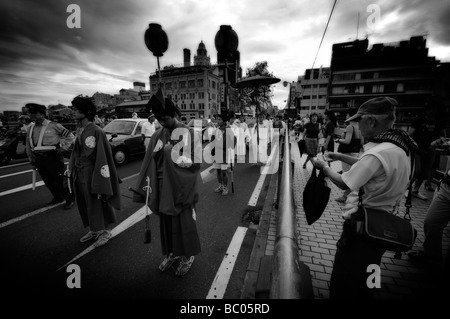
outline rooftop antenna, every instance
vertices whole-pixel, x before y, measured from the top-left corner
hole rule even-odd
[[[359,28],[360,13],[358,12],[357,27],[356,40],[358,40]]]

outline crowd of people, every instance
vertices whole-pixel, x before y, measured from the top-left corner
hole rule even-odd
[[[408,132],[394,129],[397,101],[387,96],[368,100],[358,108],[348,109],[344,126],[340,126],[334,112],[326,111],[323,116],[315,113],[303,118],[288,119],[281,114],[270,115],[265,112],[257,114],[256,124],[248,125],[244,115],[226,111],[212,121],[208,141],[216,146],[211,153],[218,185],[213,191],[226,197],[230,193],[229,182],[236,159],[244,159],[247,152],[255,166],[266,165],[275,136],[281,141],[290,132],[306,155],[302,169],[310,162],[344,192],[335,201],[343,203],[343,231],[337,245],[330,285],[330,298],[373,298],[373,291],[366,286],[367,264],[379,264],[385,251],[355,235],[352,229],[351,215],[359,204],[391,212],[398,206],[409,184],[413,185],[413,195],[422,200],[428,200],[421,190],[436,191],[425,217],[423,250],[408,254],[415,261],[442,261],[442,233],[450,219],[450,161],[446,171],[447,175],[436,189],[431,185],[437,148],[447,142],[445,129],[438,126],[433,108],[427,108],[425,116],[412,124]],[[104,245],[111,237],[110,227],[116,222],[115,211],[121,209],[119,180],[106,136],[102,129],[104,122],[97,116],[95,106],[89,98],[77,97],[72,101],[73,118],[79,123],[75,135],[60,124],[46,119],[44,105],[27,104],[28,115],[23,117],[22,129],[27,132],[26,148],[30,163],[39,173],[54,198],[47,205],[56,205],[65,202],[64,208],[69,209],[76,204],[87,233],[80,238],[80,243],[96,239],[95,246]],[[195,131],[180,121],[181,111],[172,101],[158,92],[147,102],[152,111],[140,132],[146,151],[133,192],[133,201],[146,202],[145,186],[151,186],[152,194],[147,204],[159,218],[161,247],[164,257],[158,269],[165,272],[175,264],[175,275],[183,275],[188,272],[201,248],[196,222],[196,205],[199,199],[198,188],[200,165],[194,149],[203,147],[192,142],[189,150],[178,150],[175,146],[183,136],[174,141],[171,134],[177,129],[185,129],[190,135],[190,141],[202,141],[194,138]],[[316,156],[320,153],[343,164],[340,171],[334,171],[327,163]],[[62,154],[73,146],[67,168]],[[415,169],[409,164],[412,156],[415,160]]]

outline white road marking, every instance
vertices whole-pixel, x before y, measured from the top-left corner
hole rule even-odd
[[[148,214],[151,216],[152,212],[149,207],[145,205],[113,229],[111,231],[111,239],[118,235],[125,230],[134,225],[146,217],[148,207]],[[87,254],[96,248],[95,243],[76,256],[68,262],[56,270],[57,271],[63,268],[72,263],[76,260]]]
[[[55,207],[62,205],[63,203],[59,204],[58,204],[41,208],[32,212],[26,214],[9,220],[0,224],[0,229],[25,219],[46,211]],[[30,184],[3,192],[0,193],[0,197],[6,195],[17,192],[32,188],[32,184]],[[131,175],[124,178],[121,180],[124,181],[130,179],[139,175],[139,173],[138,173]],[[37,187],[45,185],[43,181],[40,181],[36,183],[36,187]]]
[[[278,169],[279,163],[279,161],[277,157],[274,161],[275,154],[278,154],[277,149],[277,144],[272,150],[267,162],[270,163],[268,164],[270,165],[261,167],[261,174],[256,185],[248,203],[248,206],[256,206],[257,202],[263,186],[264,184],[265,179],[268,173],[269,174],[274,173]]]
[[[2,223],[0,223],[0,229],[7,226],[20,221],[38,214],[44,212],[53,208],[65,204],[63,203],[59,203],[61,204],[57,204],[45,207],[39,209],[21,216],[14,218]]]
[[[236,231],[233,237],[222,262],[216,275],[206,298],[207,299],[223,299],[227,286],[243,241],[247,232],[247,228],[239,226]]]
[[[0,179],[3,178],[5,178],[18,175],[34,171],[30,169],[30,170],[23,171],[14,173],[1,176],[0,175]]]
[[[33,185],[34,184],[29,184],[27,185],[26,185],[12,189],[2,192],[0,192],[0,197],[3,196],[5,196],[14,193],[29,189],[32,189]],[[39,187],[44,185],[44,182],[42,181],[38,181],[40,182],[36,182],[36,187]]]
[[[29,164],[28,160],[27,162],[20,163],[16,164],[8,165],[9,166],[4,166],[0,167],[0,169],[2,169],[14,167],[16,166]]]
[[[258,199],[265,181],[266,175],[267,174],[261,174],[256,185],[248,203],[249,206],[256,206]]]

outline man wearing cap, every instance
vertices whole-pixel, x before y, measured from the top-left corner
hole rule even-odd
[[[334,160],[340,160],[353,166],[341,175],[331,169],[326,162],[313,159],[313,164],[316,168],[321,169],[330,180],[340,188],[344,190],[350,188],[352,192],[347,201],[347,211],[343,213],[344,222],[341,237],[337,244],[337,250],[335,256],[333,269],[330,281],[330,298],[374,299],[374,289],[367,288],[366,281],[368,276],[367,267],[371,264],[379,265],[385,250],[373,244],[367,242],[353,231],[350,215],[357,211],[358,199],[358,192],[362,190],[361,200],[364,207],[393,212],[400,203],[402,196],[406,189],[411,175],[411,167],[410,163],[411,151],[417,151],[417,145],[405,131],[392,129],[395,119],[396,100],[388,97],[379,97],[368,100],[360,106],[357,113],[346,120],[359,122],[359,128],[365,142],[363,154],[358,158],[338,153],[328,153],[329,157]],[[353,208],[349,206],[353,204]]]
[[[153,135],[156,130],[155,123],[155,117],[153,113],[151,113],[148,117],[148,121],[143,124],[142,126],[141,133],[145,146],[146,150],[147,150],[150,140],[151,136]]]
[[[54,198],[46,205],[54,205],[66,201],[64,208],[69,210],[74,204],[73,197],[64,185],[64,158],[63,153],[74,143],[75,137],[71,132],[58,123],[49,121],[45,118],[46,106],[32,103],[25,106],[29,109],[30,120],[34,122],[29,127],[26,140],[26,150],[31,165],[37,169],[45,184],[52,194]]]

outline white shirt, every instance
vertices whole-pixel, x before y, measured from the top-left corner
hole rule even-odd
[[[398,205],[407,187],[409,181],[411,169],[410,164],[410,159],[402,149],[391,143],[373,143],[371,142],[364,145],[364,152],[356,163],[352,165],[349,171],[342,173],[342,179],[347,186],[353,191],[357,191],[362,187],[364,192],[363,199],[363,206],[370,208],[375,208],[391,212],[393,211],[394,206]]]
[[[141,134],[145,135],[147,137],[151,137],[155,131],[156,130],[155,123],[156,122],[151,123],[147,121],[142,125]]]

